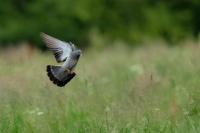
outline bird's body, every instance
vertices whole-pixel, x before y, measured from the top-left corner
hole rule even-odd
[[[53,52],[58,63],[63,62],[65,62],[60,66],[47,65],[47,72],[50,80],[55,84],[61,87],[68,83],[76,74],[74,71],[74,69],[78,61],[81,54],[81,50],[76,48],[74,44],[61,41],[57,39],[46,34],[42,33],[41,36],[47,47]]]
[[[81,53],[81,51],[79,50],[74,50],[76,51],[72,51],[71,54],[70,53],[68,60],[67,58],[65,62],[64,62],[62,66],[63,68],[67,68],[68,70],[73,71],[73,70],[77,63],[79,57]]]

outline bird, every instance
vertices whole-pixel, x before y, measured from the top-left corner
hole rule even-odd
[[[58,63],[63,63],[63,64],[59,66],[51,65],[47,65],[46,68],[47,74],[50,80],[56,85],[60,87],[63,87],[69,82],[76,76],[76,72],[75,74],[74,69],[77,64],[82,53],[82,51],[75,46],[72,42],[68,42],[62,41],[45,33],[41,32],[43,33],[40,34],[43,41],[48,49],[53,52],[54,55],[57,62]]]

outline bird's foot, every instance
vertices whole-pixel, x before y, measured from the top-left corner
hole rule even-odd
[[[74,74],[74,72],[68,69],[66,69],[65,72],[69,74]]]
[[[70,71],[71,70],[67,69],[63,72],[70,73]]]

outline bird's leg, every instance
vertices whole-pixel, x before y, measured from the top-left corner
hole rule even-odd
[[[71,69],[69,72],[70,74],[74,74],[74,73]]]
[[[70,73],[70,70],[69,69],[65,69],[64,73],[65,72]]]
[[[67,69],[64,71],[70,74],[73,74],[74,72],[68,69]]]
[[[74,75],[76,73],[74,71],[70,71],[70,74]]]

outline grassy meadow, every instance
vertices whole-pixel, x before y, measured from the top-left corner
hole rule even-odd
[[[27,51],[27,49],[22,47],[1,50],[0,55],[0,132],[3,133],[160,133],[196,133],[200,132],[200,45],[186,42],[186,45],[170,47],[163,44],[130,48],[119,45],[105,49],[97,50],[89,49],[84,51],[76,68],[76,77],[68,84],[64,87],[60,88],[51,83],[46,74],[46,64],[57,64],[52,54],[43,52],[36,50]]]

